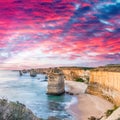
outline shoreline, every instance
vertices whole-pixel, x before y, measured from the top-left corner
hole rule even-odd
[[[69,106],[67,110],[75,119],[76,120],[87,120],[92,116],[97,117],[95,118],[99,118],[104,115],[104,114],[107,110],[112,108],[113,106],[113,104],[106,100],[97,96],[92,95],[88,94],[85,93],[85,91],[87,87],[88,86],[84,83],[73,81],[65,81],[65,86],[67,86],[67,92],[72,93],[75,98],[76,96],[77,102],[73,103]]]
[[[69,106],[69,108],[67,110],[72,116],[74,119],[75,120],[81,120],[80,116],[78,115],[80,115],[80,111],[78,107],[79,102],[78,104],[78,98],[76,97],[77,102],[75,102]]]

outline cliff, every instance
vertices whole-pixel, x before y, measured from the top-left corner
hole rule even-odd
[[[113,65],[107,65],[109,66],[100,67],[95,69],[90,72],[90,79],[88,87],[86,92],[92,94],[96,95],[101,96],[112,102],[117,105],[120,105],[120,67],[118,64],[117,66]]]
[[[64,75],[64,78],[67,80],[76,80],[76,78],[81,78],[86,81],[88,81],[89,77],[89,75],[91,68],[83,67],[58,67],[58,69],[60,69]],[[23,70],[19,71],[21,76],[21,73],[23,76],[25,70],[25,74],[27,72],[29,72],[31,76],[34,75],[35,72],[35,76],[37,74],[45,74],[49,75],[50,71],[55,69],[57,68],[37,68],[37,69]]]
[[[91,70],[77,67],[64,67],[59,69],[63,70],[62,71],[66,80],[76,80],[78,78],[82,78],[83,80],[88,81],[89,77],[89,73],[90,71]]]

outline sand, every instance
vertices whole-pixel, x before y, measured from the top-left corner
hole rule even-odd
[[[104,99],[97,96],[92,95],[88,94],[85,94],[85,91],[87,87],[87,85],[83,83],[72,81],[65,81],[65,83],[67,87],[67,91],[74,93],[76,97],[78,100],[77,102],[71,105],[68,109],[69,112],[76,117],[76,120],[88,120],[88,118],[92,117],[90,116],[94,116],[98,118],[99,118],[104,115],[104,114],[107,110],[112,108],[113,106],[113,104]]]

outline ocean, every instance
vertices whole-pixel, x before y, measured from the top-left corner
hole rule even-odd
[[[66,94],[59,96],[46,95],[47,87],[47,81],[45,81],[45,75],[41,74],[39,74],[35,77],[30,77],[29,73],[26,73],[22,76],[20,76],[18,71],[0,71],[0,98],[4,98],[9,100],[10,101],[18,101],[26,105],[27,107],[27,108],[31,109],[34,114],[39,117],[44,119],[45,120],[51,119],[58,120],[75,120],[75,118],[69,114],[66,110],[72,102],[76,101],[75,100],[74,96],[69,96],[71,95]]]

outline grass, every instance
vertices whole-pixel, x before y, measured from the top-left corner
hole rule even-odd
[[[106,115],[107,117],[111,115],[118,107],[119,106],[114,105],[113,109],[111,109],[107,110]]]

